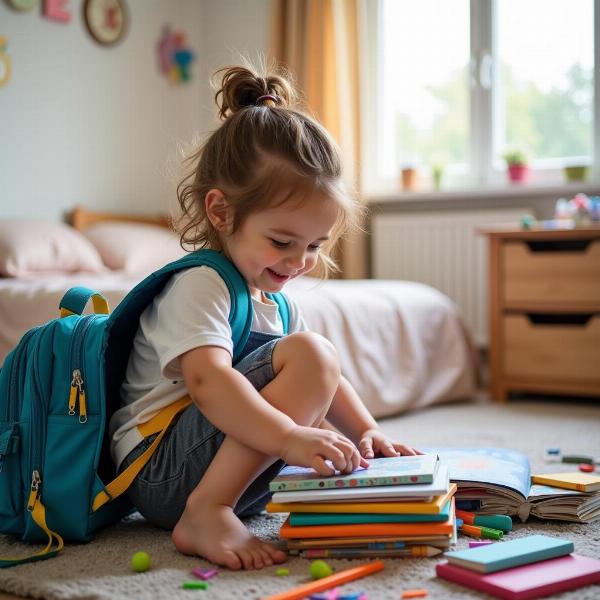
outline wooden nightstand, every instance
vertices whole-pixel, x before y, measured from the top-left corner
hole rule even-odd
[[[600,396],[600,225],[587,228],[567,229],[540,229],[497,228],[480,230],[489,237],[490,363],[490,393],[496,401],[506,401],[509,392],[516,391]]]

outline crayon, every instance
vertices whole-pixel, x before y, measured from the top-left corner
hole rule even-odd
[[[209,585],[207,582],[203,581],[188,581],[190,582],[185,582],[181,584],[182,589],[191,590],[200,589],[204,590],[208,589]]]
[[[508,532],[512,530],[512,520],[510,516],[504,515],[480,515],[470,512],[460,510],[456,510],[456,517],[463,520],[465,524],[474,525],[501,530],[504,532]]]
[[[365,557],[431,557],[442,553],[441,549],[430,546],[416,546],[402,549],[379,549],[357,548],[310,549],[299,552],[302,558],[342,558]]]
[[[378,572],[384,569],[384,565],[383,561],[371,561],[350,569],[344,570],[324,578],[301,585],[295,588],[266,597],[264,600],[300,600],[313,593],[333,588],[344,583]]]
[[[503,531],[486,527],[482,527],[471,525],[463,525],[460,529],[461,533],[474,537],[480,538],[495,539],[497,540],[503,537]]]

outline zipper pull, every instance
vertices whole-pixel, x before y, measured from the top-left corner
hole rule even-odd
[[[79,401],[79,423],[83,423],[87,422],[87,413],[86,396],[85,392],[81,386],[80,390]]]
[[[38,470],[33,470],[29,497],[27,506],[27,510],[31,512],[33,511],[35,504],[39,496],[39,488],[41,484],[41,478]]]
[[[72,416],[75,415],[75,407],[77,399],[78,393],[80,393],[82,389],[83,381],[81,375],[80,369],[75,369],[72,374],[71,386],[69,400],[69,407],[68,414]]]

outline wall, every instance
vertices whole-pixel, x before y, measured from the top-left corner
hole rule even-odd
[[[99,209],[147,213],[167,210],[175,200],[179,144],[188,144],[195,135],[213,127],[215,111],[207,77],[215,68],[231,62],[238,47],[247,52],[264,49],[268,0],[236,1],[194,0],[126,0],[130,16],[129,34],[117,46],[106,48],[97,44],[88,33],[81,14],[83,0],[69,0],[65,5],[73,16],[67,25],[42,17],[40,7],[19,13],[0,0],[0,35],[7,38],[12,65],[12,80],[0,90],[0,217],[34,217],[58,219],[76,203]],[[155,47],[164,24],[186,31],[189,45],[196,53],[191,82],[177,86],[170,84],[158,71]]]

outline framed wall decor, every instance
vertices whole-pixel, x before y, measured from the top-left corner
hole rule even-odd
[[[123,39],[126,33],[128,24],[128,16],[126,6],[124,0],[85,0],[83,7],[84,19],[87,28],[91,36],[99,43],[106,46],[114,45]]]

